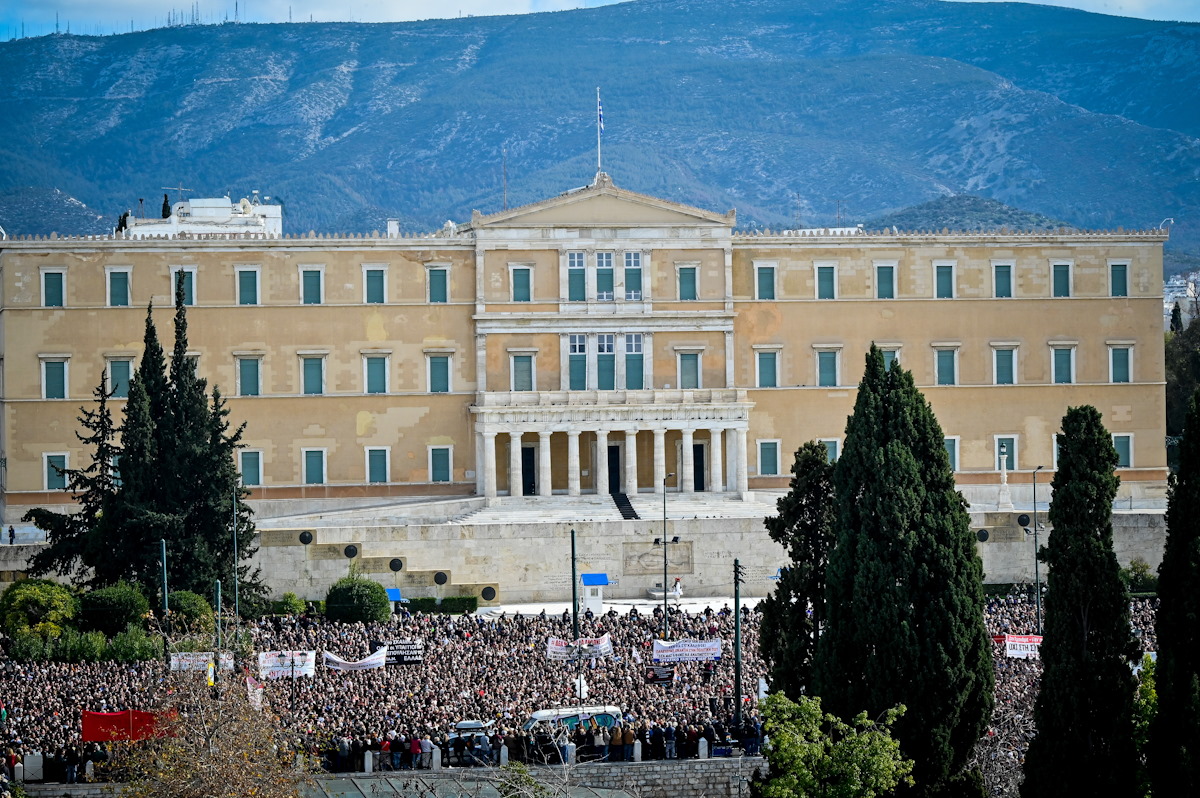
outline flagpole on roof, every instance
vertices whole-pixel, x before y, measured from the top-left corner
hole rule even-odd
[[[602,172],[601,159],[601,138],[604,126],[603,119],[603,114],[599,87],[596,88],[597,102],[597,173]]]

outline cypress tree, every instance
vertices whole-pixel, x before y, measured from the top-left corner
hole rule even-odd
[[[818,637],[825,618],[825,575],[829,551],[832,546],[832,516],[833,512],[832,467],[825,444],[811,440],[795,452],[789,492],[777,501],[778,515],[766,518],[764,522],[772,540],[788,548],[789,565],[781,570],[775,591],[761,603],[760,652],[769,666],[772,686],[794,700],[812,692],[812,671]]]
[[[1155,623],[1158,648],[1155,672],[1158,708],[1150,727],[1149,763],[1155,795],[1200,795],[1200,595],[1195,587],[1200,583],[1200,407],[1198,394],[1190,401],[1184,434],[1179,445],[1179,469],[1170,478],[1166,518],[1168,530],[1163,559],[1159,568],[1158,596],[1159,606]]]
[[[1170,318],[1170,332],[1174,334],[1180,333],[1184,329],[1181,310],[1179,303],[1175,301]]]
[[[1021,794],[1026,798],[1072,795],[1133,796],[1138,762],[1133,741],[1133,709],[1135,681],[1130,665],[1139,656],[1131,631],[1128,593],[1119,577],[1119,566],[1112,547],[1111,511],[1119,483],[1114,471],[1119,459],[1098,410],[1089,406],[1069,408],[1058,436],[1058,467],[1052,482],[1052,499],[1048,515],[1053,529],[1048,543],[1038,555],[1049,565],[1045,606],[1045,631],[1041,651],[1043,675],[1035,709],[1036,735],[1028,750]]]
[[[982,564],[976,552],[965,501],[955,488],[943,434],[928,403],[916,388],[911,375],[896,363],[885,372],[882,353],[872,345],[834,477],[836,543],[829,557],[826,600],[828,627],[819,638],[815,676],[818,691],[827,709],[846,720],[865,710],[873,718],[901,703],[909,709],[895,728],[903,753],[914,760],[916,788],[926,794],[978,794],[982,787],[977,774],[963,772],[972,750],[985,728],[992,709],[994,680],[990,644],[983,621]]]

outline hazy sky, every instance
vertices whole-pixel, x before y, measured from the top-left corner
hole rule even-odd
[[[57,18],[59,30],[85,34],[106,34],[166,25],[169,11],[188,22],[194,14],[202,24],[237,19],[250,22],[323,21],[396,21],[443,17],[514,14],[606,5],[613,0],[448,0],[442,3],[425,0],[0,0],[0,41],[24,35],[41,35],[54,32]],[[1072,7],[1102,13],[1151,19],[1200,22],[1200,0],[1048,0],[1048,4]]]

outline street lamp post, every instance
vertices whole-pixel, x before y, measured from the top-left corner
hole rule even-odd
[[[662,638],[665,642],[668,638],[668,571],[667,548],[667,499],[666,480],[675,476],[674,472],[665,475],[663,479],[663,514],[662,535],[663,557],[663,580],[662,584],[663,594],[663,625]]]
[[[1040,572],[1038,560],[1038,530],[1039,526],[1038,517],[1037,488],[1037,474],[1044,466],[1040,465],[1033,470],[1033,523],[1034,545],[1035,585],[1035,591],[1037,634],[1042,634],[1041,602],[1040,593]]]

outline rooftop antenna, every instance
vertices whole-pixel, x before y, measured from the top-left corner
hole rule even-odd
[[[179,201],[182,202],[183,200],[182,193],[186,191],[190,192],[195,191],[189,188],[184,188],[181,183],[179,186],[173,187],[161,187],[161,190],[167,191],[174,190],[179,192]]]
[[[507,180],[506,157],[506,146],[502,146],[502,174],[503,196],[503,210],[507,210]]]

